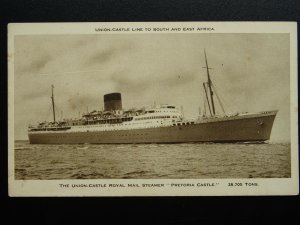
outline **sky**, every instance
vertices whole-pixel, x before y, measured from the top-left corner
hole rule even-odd
[[[203,109],[204,92],[201,85],[207,78],[205,67],[204,49],[206,50],[209,67],[213,68],[210,72],[212,80],[225,108],[226,113],[245,112],[258,112],[268,110],[279,110],[274,125],[271,136],[271,141],[278,142],[290,142],[290,107],[289,34],[164,34],[119,34],[21,35],[15,37],[14,50],[15,59],[14,64],[14,110],[15,140],[27,140],[27,126],[38,122],[52,120],[51,95],[51,85],[54,84],[56,115],[57,119],[68,118],[75,118],[89,110],[103,110],[103,95],[112,92],[121,92],[123,108],[151,106],[161,104],[170,104],[182,107],[186,118],[198,118],[199,108]],[[221,110],[217,103],[217,111]]]

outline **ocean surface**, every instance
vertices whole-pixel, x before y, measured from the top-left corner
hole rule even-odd
[[[20,180],[28,180],[75,179],[157,179],[161,178],[170,179],[226,178],[279,178],[291,176],[291,169],[290,144],[217,144],[213,143],[173,144],[137,144],[115,145],[95,145],[91,144],[75,145],[31,145],[26,141],[15,141],[15,179]]]

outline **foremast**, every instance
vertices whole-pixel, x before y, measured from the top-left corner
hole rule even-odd
[[[212,82],[210,78],[209,70],[213,68],[209,68],[208,65],[206,53],[205,49],[204,48],[204,53],[205,57],[206,67],[204,67],[202,68],[206,68],[207,72],[207,83],[204,83],[203,84],[206,95],[208,105],[210,112],[211,116],[214,116],[215,114],[215,108],[213,95],[212,86]],[[206,84],[207,84],[209,90],[208,94],[209,92],[210,97],[210,101],[209,103],[207,93]],[[210,106],[210,103],[211,101],[211,108]],[[211,111],[210,107],[211,109],[212,107],[212,111]]]
[[[204,101],[204,112],[206,112],[205,106],[206,108],[206,103],[207,103],[209,110],[211,118],[212,117],[216,116],[216,110],[215,106],[214,95],[215,95],[222,111],[225,116],[226,116],[226,113],[223,105],[215,87],[211,80],[209,70],[213,68],[209,68],[207,58],[205,48],[204,50],[205,60],[206,66],[202,68],[205,68],[207,72],[207,82],[205,82],[204,81],[203,86],[205,93],[206,101]],[[204,118],[206,116],[205,114],[207,113],[203,113]]]

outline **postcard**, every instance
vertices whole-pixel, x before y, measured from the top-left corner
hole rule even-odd
[[[14,197],[21,196],[196,196],[295,195],[299,194],[298,165],[297,35],[297,23],[293,22],[115,22],[109,23],[13,23],[8,25],[8,126],[9,195]]]

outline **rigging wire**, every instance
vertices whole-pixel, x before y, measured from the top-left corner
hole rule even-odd
[[[214,84],[212,82],[211,86],[212,85],[214,92],[216,95],[219,103],[224,114],[226,115],[224,107],[218,94]]]
[[[206,117],[207,106],[207,102],[205,100],[204,103],[204,115],[202,116]]]
[[[204,116],[205,118],[206,114],[206,106],[207,108],[206,103],[207,105],[205,97],[203,97],[203,112],[202,116]],[[203,96],[205,96],[205,90],[203,89],[202,88],[203,92]]]
[[[232,103],[236,101],[233,97],[228,94],[228,91],[225,91],[223,87],[222,89],[222,86],[218,85],[218,91],[221,95],[222,97],[223,95],[222,100],[223,104],[226,105],[227,110],[226,110],[228,114],[228,111],[234,113],[232,112],[236,112],[240,110]]]
[[[52,106],[49,106],[47,112],[45,119],[44,118],[43,123],[44,121],[48,121],[50,117],[50,114],[52,114]]]
[[[232,97],[226,89],[226,85],[219,85],[220,84],[220,80],[216,80],[212,85],[214,85],[215,83],[214,91],[217,92],[216,89],[216,85],[218,88],[218,93],[216,93],[217,97],[221,100],[222,100],[222,103],[224,110],[225,108],[224,106],[226,106],[226,108],[227,114],[228,112],[233,113],[237,112],[240,110],[232,103],[236,101],[236,99],[232,98]],[[222,98],[219,97],[222,96]],[[220,95],[217,94],[219,93]],[[223,111],[224,112],[225,110]]]
[[[62,120],[62,116],[60,112],[63,111],[56,105],[58,104],[54,104],[55,110],[55,114],[58,115],[60,114],[60,120]]]
[[[207,83],[203,83],[203,85],[204,89],[207,102],[210,113],[211,117],[212,115],[210,104],[208,97],[206,86]]]

